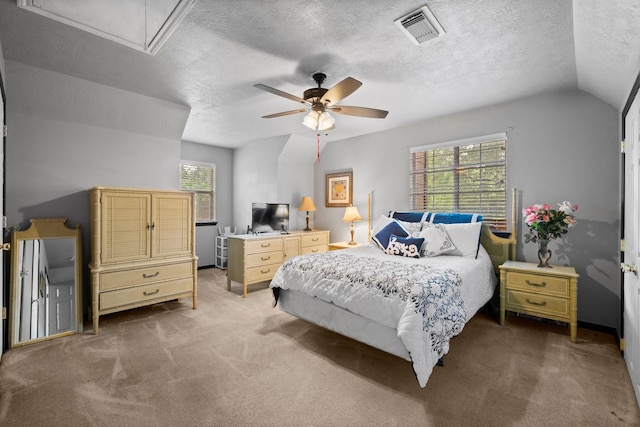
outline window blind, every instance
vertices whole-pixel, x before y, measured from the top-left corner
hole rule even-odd
[[[216,220],[215,209],[215,164],[186,162],[182,161],[180,165],[180,190],[185,191],[194,192],[195,207],[194,207],[196,222],[210,222]]]

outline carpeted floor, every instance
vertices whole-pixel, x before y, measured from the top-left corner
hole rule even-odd
[[[444,367],[436,367],[425,389],[419,387],[409,362],[304,322],[271,307],[271,295],[265,284],[253,285],[246,300],[242,298],[240,285],[227,292],[225,272],[217,269],[199,270],[199,309],[191,310],[190,301],[172,302],[102,317],[98,336],[91,334],[91,324],[85,324],[85,333],[15,349],[4,353],[0,366],[0,426],[432,426],[617,426],[640,425],[640,413],[624,362],[612,336],[580,328],[576,345],[570,343],[568,329],[510,315],[502,328],[491,314],[481,311],[465,327],[461,334],[453,339]]]

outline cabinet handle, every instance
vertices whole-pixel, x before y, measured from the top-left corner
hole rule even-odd
[[[155,223],[153,223],[152,222],[151,227],[152,230],[155,229]]]
[[[312,238],[312,242],[313,240],[314,242],[319,240],[319,238]]]
[[[144,291],[143,294],[144,296],[148,296],[153,295],[159,293],[160,289],[159,288],[154,291],[150,292]]]
[[[143,273],[143,278],[152,278],[158,276],[160,272],[158,270],[157,272],[153,274],[149,274],[149,275],[145,273]]]
[[[531,282],[527,279],[526,278],[526,283],[531,286],[542,287],[546,287],[546,282],[539,283]]]
[[[546,306],[547,302],[546,301],[540,302],[531,301],[531,300],[527,298],[526,301],[528,303],[533,305],[542,306]]]
[[[268,270],[261,270],[261,273],[264,274],[269,273],[270,271],[270,269],[266,269]]]
[[[270,260],[271,257],[269,256],[265,257],[261,257],[262,262],[263,261]]]
[[[264,244],[265,243],[261,244],[261,247],[265,248],[270,247],[271,244],[270,243]]]
[[[312,249],[312,251],[313,253],[318,252],[318,249]]]

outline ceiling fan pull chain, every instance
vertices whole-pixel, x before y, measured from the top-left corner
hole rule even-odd
[[[320,133],[317,133],[317,162],[320,163]]]

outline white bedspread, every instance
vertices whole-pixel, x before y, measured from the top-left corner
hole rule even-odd
[[[271,282],[271,287],[297,291],[333,304],[373,321],[397,330],[398,336],[409,352],[419,384],[424,387],[438,359],[448,352],[450,338],[460,333],[466,321],[492,297],[496,279],[488,254],[481,248],[478,259],[449,256],[416,259],[387,255],[372,244],[361,248],[295,257],[284,263]]]

